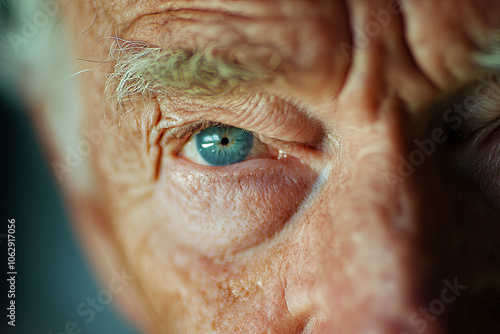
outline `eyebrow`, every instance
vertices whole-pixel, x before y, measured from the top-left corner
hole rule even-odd
[[[490,32],[483,47],[482,46],[482,51],[477,53],[473,55],[473,61],[477,64],[485,68],[500,71],[500,29],[497,29]]]
[[[259,62],[239,59],[233,54],[224,57],[215,53],[215,48],[207,48],[203,50],[190,51],[181,49],[169,50],[137,41],[121,41],[122,43],[115,42],[110,52],[110,60],[115,63],[112,73],[108,74],[107,88],[115,84],[113,96],[121,107],[124,100],[133,95],[156,94],[166,93],[170,90],[174,90],[200,97],[212,97],[221,95],[228,92],[241,85],[268,81],[279,65],[276,59],[272,59],[266,64]]]
[[[433,110],[448,110],[453,104],[453,109],[457,105],[463,108],[468,99],[475,99],[477,104],[475,109],[482,103],[492,102],[491,94],[495,97],[496,101],[500,101],[500,28],[490,32],[485,42],[480,51],[473,53],[471,60],[482,69],[482,73],[478,75],[474,78],[450,92],[436,101],[424,107]],[[477,99],[477,89],[486,89],[488,92],[488,98]],[[469,116],[473,115],[470,109]]]

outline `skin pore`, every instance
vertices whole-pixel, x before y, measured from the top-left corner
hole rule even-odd
[[[186,1],[97,0],[73,2],[64,7],[63,22],[69,32],[77,63],[92,71],[79,77],[84,105],[82,129],[95,129],[104,114],[107,120],[103,143],[91,152],[93,183],[90,191],[67,190],[84,244],[103,278],[110,274],[110,268],[125,268],[136,277],[121,299],[121,307],[143,332],[158,333],[425,333],[459,333],[492,332],[500,327],[500,247],[500,200],[499,131],[500,103],[492,97],[475,111],[489,113],[478,132],[471,121],[451,130],[443,115],[456,101],[455,93],[467,86],[477,87],[492,71],[472,61],[494,29],[500,29],[500,2],[492,0],[438,0],[405,1],[394,10],[394,1],[377,0],[329,1]],[[134,56],[133,44],[172,54],[191,55],[209,54],[242,70],[243,84],[237,80],[219,95],[188,89],[190,78],[179,76],[187,86],[176,86],[160,79],[147,89],[115,90],[125,72],[117,59],[117,48],[124,58]],[[182,153],[184,144],[210,121],[251,131],[268,152],[227,167],[200,165]],[[404,174],[401,159],[408,161],[415,149],[415,140],[446,136],[420,166]],[[429,302],[441,296],[445,281],[455,282],[468,287],[439,316],[430,311]],[[490,89],[500,95],[500,85],[492,83]],[[462,131],[472,133],[466,137],[451,136]],[[120,103],[113,94],[123,92]],[[124,85],[130,88],[138,76]]]

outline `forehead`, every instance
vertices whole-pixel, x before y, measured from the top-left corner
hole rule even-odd
[[[363,100],[362,109],[378,103],[381,95],[389,95],[404,102],[408,109],[417,110],[424,104],[442,94],[446,94],[476,79],[482,69],[472,61],[472,55],[479,50],[493,29],[500,27],[500,1],[475,1],[428,0],[420,1],[376,0],[331,1],[296,0],[210,1],[158,1],[146,2],[137,0],[109,1],[95,1],[93,10],[104,14],[101,19],[107,21],[102,30],[96,32],[101,37],[113,35],[129,40],[143,41],[166,48],[201,49],[213,46],[223,53],[268,63],[279,60],[286,72],[286,79],[280,85],[291,94],[298,94],[315,100],[325,98],[321,103],[330,103],[341,95],[349,99]]]

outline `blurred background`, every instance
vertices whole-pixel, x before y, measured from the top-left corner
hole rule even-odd
[[[27,113],[23,108],[21,100],[16,91],[12,73],[17,68],[9,63],[13,59],[4,51],[11,47],[7,43],[6,36],[14,22],[11,5],[5,0],[0,0],[0,92],[1,164],[2,192],[1,205],[2,221],[0,225],[1,296],[0,333],[4,334],[13,333],[42,333],[46,334],[75,333],[105,334],[114,333],[138,333],[109,305],[103,307],[102,311],[96,312],[93,320],[86,324],[86,318],[77,313],[77,307],[88,298],[95,298],[101,289],[90,270],[76,240],[61,198],[55,185],[52,173],[44,160],[39,141],[34,133]],[[7,284],[7,231],[8,219],[15,219],[16,255],[16,327],[8,326],[7,310],[8,304],[7,293],[9,288]],[[66,325],[70,322],[75,322],[77,327]]]
[[[79,248],[63,204],[54,183],[51,173],[44,160],[38,142],[28,121],[27,115],[20,105],[15,95],[2,87],[0,95],[2,146],[1,156],[2,176],[2,221],[0,231],[1,272],[2,282],[0,294],[2,297],[1,334],[20,333],[24,334],[39,333],[47,334],[74,333],[106,334],[115,333],[139,333],[131,328],[109,304],[101,312],[97,312],[94,320],[87,324],[84,317],[77,314],[76,310],[78,305],[86,301],[88,297],[95,298],[101,288],[94,278]],[[7,219],[16,219],[16,265],[17,269],[16,286],[16,328],[7,325],[7,272]],[[81,331],[65,331],[65,325],[71,321],[77,322]]]

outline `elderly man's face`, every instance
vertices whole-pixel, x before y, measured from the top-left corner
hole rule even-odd
[[[68,6],[65,16],[79,59],[102,61],[110,50],[112,62],[100,65],[101,71],[83,77],[81,93],[85,101],[83,130],[96,129],[103,113],[107,118],[104,140],[91,154],[96,187],[93,197],[76,199],[87,204],[80,226],[97,261],[108,266],[124,266],[135,275],[134,287],[122,302],[129,314],[147,332],[163,333],[485,333],[500,325],[500,85],[498,79],[474,61],[494,60],[474,57],[481,47],[487,47],[493,29],[500,28],[500,1],[490,0],[407,0],[400,5],[396,0],[310,1],[174,1],[94,0]],[[134,57],[141,52],[159,57]],[[114,254],[102,262],[100,253]]]

